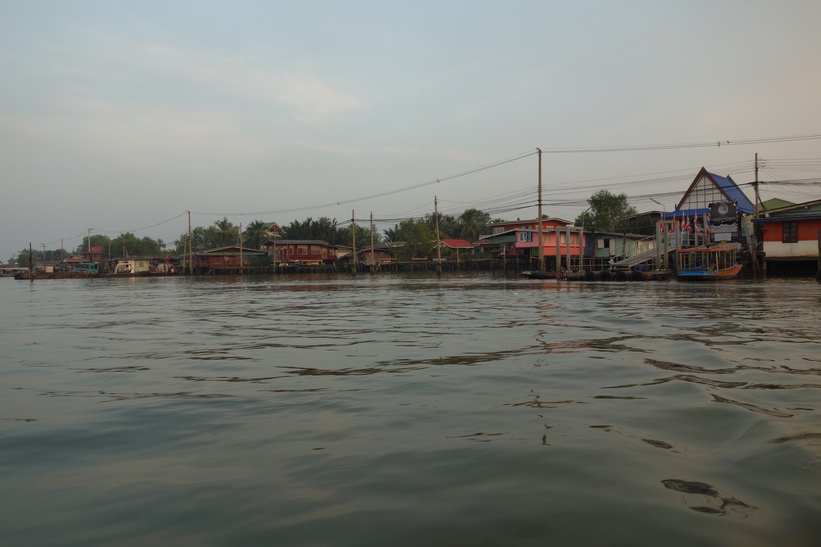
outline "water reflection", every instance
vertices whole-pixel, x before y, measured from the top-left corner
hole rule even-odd
[[[821,423],[816,377],[821,373],[819,286],[737,282],[700,287],[675,283],[555,283],[493,275],[421,276],[303,276],[250,279],[181,279],[2,287],[0,326],[0,468],[5,478],[0,500],[7,509],[0,521],[9,544],[94,544],[280,544],[285,545],[418,543],[506,545],[523,543],[656,545],[660,536],[681,544],[814,545],[819,511]]]

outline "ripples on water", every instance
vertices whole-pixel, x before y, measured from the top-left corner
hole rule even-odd
[[[818,401],[821,384],[821,285],[802,281],[697,285],[674,283],[557,283],[483,274],[466,276],[296,277],[265,278],[0,281],[0,472],[4,543],[19,545],[159,544],[260,545],[567,545],[816,545],[821,535],[821,430]]]

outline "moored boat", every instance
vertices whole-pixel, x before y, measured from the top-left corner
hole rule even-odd
[[[692,280],[698,281],[727,280],[735,278],[743,270],[743,265],[737,261],[737,253],[740,248],[739,243],[723,243],[712,245],[707,245],[680,250],[682,265],[676,278],[683,281]]]
[[[26,270],[15,274],[15,279],[22,280],[51,279],[84,278],[100,277],[99,266],[97,263],[79,263],[74,269],[67,271],[48,271]]]

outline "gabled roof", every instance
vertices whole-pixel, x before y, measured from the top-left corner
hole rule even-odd
[[[764,201],[759,204],[759,212],[768,211],[790,206],[796,203],[792,202],[778,198],[771,198],[771,199]]]
[[[255,249],[241,247],[234,245],[236,246],[228,246],[217,248],[204,250],[194,254],[203,255],[229,255],[233,254],[238,255],[241,253],[250,255],[255,254],[268,254],[263,251]]]
[[[678,211],[703,177],[704,177],[712,183],[728,201],[733,201],[737,203],[737,211],[749,214],[754,213],[754,206],[752,203],[735,183],[730,176],[724,177],[708,172],[704,167],[702,167],[685,193],[682,198],[676,206]],[[700,213],[707,211],[693,210]]]
[[[807,202],[794,204],[776,209],[767,210],[762,213],[763,217],[756,220],[759,222],[765,222],[773,220],[794,220],[816,218],[821,218],[821,200],[815,200]]]
[[[465,240],[461,239],[441,239],[440,242],[442,246],[447,247],[453,249],[471,249],[475,246],[469,242]]]

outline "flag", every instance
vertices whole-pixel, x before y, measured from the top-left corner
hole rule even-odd
[[[683,215],[681,227],[682,232],[688,231],[690,230],[689,219],[686,215]]]
[[[693,225],[692,223],[693,229],[694,233],[698,233],[702,230],[699,229],[698,222],[698,218],[695,214],[693,218]]]
[[[710,227],[711,217],[709,213],[706,213],[704,219],[704,225],[705,231],[706,233],[710,233]]]

